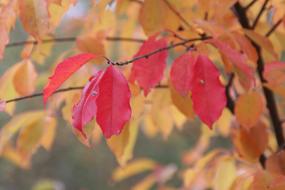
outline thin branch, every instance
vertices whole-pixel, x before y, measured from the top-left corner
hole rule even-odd
[[[254,29],[258,23],[258,22],[266,7],[269,1],[270,0],[265,0],[259,12],[252,25],[251,28]]]
[[[257,0],[252,0],[249,4],[244,7],[245,10],[247,10],[257,2]]]
[[[189,22],[174,8],[169,2],[168,0],[163,0],[163,1],[172,12],[181,20],[184,24],[190,28],[191,28],[191,26]]]
[[[283,19],[279,19],[270,29],[265,35],[267,37],[269,37],[278,27],[282,22]]]
[[[43,95],[42,91],[41,93],[37,93],[26,96],[24,96],[16,98],[11,99],[4,101],[7,103],[15,102],[28,99],[32,99],[31,98],[43,96]],[[52,94],[54,94],[62,92],[70,91],[75,90],[80,90],[84,88],[84,86],[79,86],[77,87],[70,87],[57,90]]]
[[[24,100],[43,96],[43,92],[38,92],[40,93],[36,93],[29,95],[20,97],[11,99],[5,101],[6,105],[8,103],[16,102]],[[85,87],[83,86],[79,86],[75,87],[69,87],[60,89],[55,91],[53,94],[57,94],[58,93],[72,91],[77,90],[81,90]],[[160,84],[155,87],[155,88],[160,89],[170,88],[169,87],[168,85],[164,85]]]
[[[131,63],[140,59],[146,59],[151,56],[157,53],[167,50],[172,49],[179,46],[183,46],[187,44],[188,43],[197,41],[201,41],[206,40],[211,38],[213,37],[207,36],[201,36],[203,37],[189,39],[184,41],[167,46],[156,50],[146,54],[139,56],[127,61],[121,62],[114,62],[110,60],[109,59],[108,64],[116,65],[119,66],[123,66]]]
[[[118,37],[106,37],[105,40],[110,41],[118,41],[133,42],[142,43],[146,41],[143,39],[134,38]],[[41,43],[45,43],[60,42],[72,42],[76,41],[76,37],[67,37],[63,38],[59,38],[47,39],[41,41]],[[39,43],[38,41],[34,40],[30,40],[26,41],[22,41],[18,42],[10,43],[6,46],[6,48],[18,46],[21,46],[29,44],[33,44],[35,45]]]

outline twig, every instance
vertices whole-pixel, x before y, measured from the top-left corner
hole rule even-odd
[[[37,93],[26,96],[24,96],[16,98],[11,99],[4,101],[7,103],[15,102],[23,100],[32,98],[37,97],[43,96],[43,95],[42,91],[41,93]],[[84,86],[79,86],[77,87],[70,87],[57,90],[52,94],[54,94],[62,92],[70,91],[75,90],[79,90],[84,88]]]
[[[139,56],[127,61],[121,62],[117,62],[109,61],[110,64],[119,66],[123,66],[131,63],[140,59],[147,58],[157,53],[167,50],[172,49],[178,46],[183,46],[187,44],[188,43],[196,41],[201,41],[206,40],[211,38],[213,37],[207,36],[201,36],[203,37],[189,39],[184,41],[167,46],[156,50],[146,54]]]
[[[184,23],[187,27],[191,28],[191,26],[187,20],[172,6],[169,2],[168,0],[163,0],[163,1],[172,12]]]
[[[7,105],[7,103],[15,102],[19,101],[33,98],[38,97],[44,96],[43,95],[43,93],[41,92],[37,93],[36,93],[29,95],[20,97],[11,99],[5,101]],[[58,93],[70,91],[77,90],[81,90],[85,87],[83,86],[79,86],[75,87],[69,87],[60,89],[55,91],[53,94],[57,94]],[[164,85],[160,84],[155,87],[155,88],[160,89],[169,88],[169,86],[168,85]]]
[[[247,10],[257,2],[257,0],[252,0],[249,4],[244,7],[245,10]]]
[[[278,27],[282,22],[282,19],[279,19],[270,29],[265,35],[267,37],[269,37]]]
[[[105,40],[110,41],[118,41],[133,42],[142,43],[146,40],[142,39],[133,38],[117,37],[106,37]],[[59,38],[47,39],[41,41],[41,43],[45,43],[60,42],[72,42],[76,40],[76,37],[67,37],[63,38]],[[6,48],[18,46],[22,46],[28,44],[35,44],[35,45],[39,43],[38,41],[34,40],[27,40],[29,41],[24,41],[9,43],[6,47]]]
[[[267,4],[268,4],[269,0],[265,0],[259,12],[252,25],[251,28],[254,29],[258,23],[259,20],[265,9]]]

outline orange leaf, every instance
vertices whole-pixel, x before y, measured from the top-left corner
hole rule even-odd
[[[237,119],[241,126],[249,129],[257,123],[260,117],[264,110],[264,103],[262,95],[260,93],[253,91],[241,95],[238,99],[237,98],[235,109],[235,114],[237,118]]]

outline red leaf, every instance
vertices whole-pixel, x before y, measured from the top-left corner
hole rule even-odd
[[[195,62],[196,62],[197,57],[192,54],[194,53],[188,52],[175,59],[171,68],[171,69],[170,75],[171,81],[175,88],[182,96],[186,96],[189,94],[191,86],[192,74],[193,67]]]
[[[54,93],[54,91],[60,87],[65,80],[66,80],[76,71],[83,65],[87,63],[88,61],[97,57],[96,55],[88,53],[83,53],[68,58],[59,63],[55,69],[54,74],[49,78],[50,80],[48,84],[45,87],[43,91],[44,103],[46,103],[48,98]]]
[[[146,96],[149,92],[151,90],[149,89],[154,87],[159,83],[163,76],[164,70],[166,66],[166,59],[168,54],[169,53],[165,50],[150,56],[144,59],[140,59],[134,62],[132,66],[131,75],[130,79],[132,82],[136,79],[140,87],[144,89],[144,93]],[[136,57],[141,56],[167,46],[167,43],[165,39],[156,39],[156,36],[152,36],[142,45],[138,52],[134,57]]]
[[[130,97],[131,95],[127,80],[125,78],[115,67],[109,66],[105,72],[102,76],[99,83],[99,91],[98,96],[96,102],[97,106],[97,110],[96,119],[102,130],[105,137],[108,138],[115,134],[118,135],[121,131],[124,126],[129,120],[131,116]]]
[[[251,88],[251,87],[255,85],[254,71],[246,62],[246,58],[247,58],[245,54],[240,53],[236,50],[230,47],[229,45],[222,41],[218,39],[217,39],[206,40],[214,46],[219,49],[219,50],[225,57],[231,61],[234,66],[236,70],[236,74],[237,74],[241,83],[247,90]]]
[[[219,72],[215,66],[207,57],[203,55],[199,55],[195,64],[193,68],[192,91],[192,98],[194,110],[201,120],[205,123],[211,128],[213,123],[218,119],[222,112],[226,104],[225,87],[221,83],[219,79]]]
[[[73,112],[72,116],[73,122],[73,127],[83,134],[84,138],[86,136],[82,128],[96,116],[97,109],[96,100],[98,96],[99,91],[98,87],[98,83],[100,82],[101,77],[103,73],[104,72],[100,71],[95,74],[93,78],[91,78],[89,83],[84,87],[83,92],[79,101],[73,108]]]

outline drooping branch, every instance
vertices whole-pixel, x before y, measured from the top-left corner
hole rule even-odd
[[[255,28],[258,23],[258,22],[264,11],[269,1],[270,0],[265,0],[259,12],[258,13],[258,14],[253,22],[252,26],[251,27],[253,30]]]
[[[137,38],[116,37],[106,37],[105,40],[110,41],[116,41],[133,42],[142,43],[146,40]],[[59,38],[45,39],[41,41],[41,43],[45,43],[62,42],[72,42],[76,41],[76,37],[66,37],[62,38]],[[39,43],[38,41],[34,40],[29,40],[27,41],[23,41],[10,43],[5,47],[7,48],[12,47],[21,46],[29,44],[33,44],[35,45]]]
[[[269,30],[265,35],[267,37],[269,37],[278,27],[279,25],[280,27],[280,23],[281,24],[283,19],[279,19]]]

